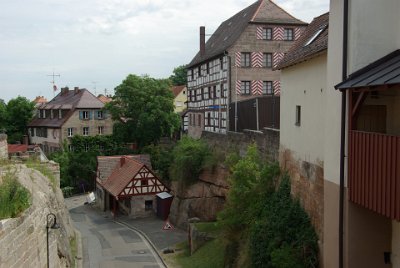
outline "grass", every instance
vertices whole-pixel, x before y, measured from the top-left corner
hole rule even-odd
[[[17,217],[26,209],[30,206],[30,199],[31,197],[29,191],[18,182],[16,178],[15,173],[7,172],[5,176],[2,179],[0,186],[0,219],[12,218]]]
[[[176,262],[183,268],[207,268],[211,267],[215,268],[224,267],[224,247],[222,242],[218,239],[215,239],[209,242],[208,242],[200,248],[191,256],[189,252],[188,243],[186,242],[176,246],[181,248],[184,251],[176,256]]]
[[[211,236],[215,236],[219,234],[221,230],[220,224],[219,226],[217,223],[218,222],[202,222],[198,223],[195,223],[195,226],[199,232],[205,232],[211,235]]]
[[[40,161],[35,159],[29,158],[26,163],[27,167],[34,169],[40,172],[45,176],[48,177],[54,189],[57,185],[56,179],[53,173],[49,168],[44,165],[41,165]]]

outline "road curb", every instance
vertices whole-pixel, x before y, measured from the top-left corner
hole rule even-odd
[[[166,268],[168,268],[168,266],[153,243],[146,234],[142,231],[134,227],[123,221],[120,221],[115,219],[111,221],[113,221],[116,223],[126,226],[128,228],[133,230],[137,232],[141,235],[143,236],[153,249],[154,251],[158,256],[160,260],[164,266]]]
[[[83,266],[83,249],[81,233],[76,229],[74,229],[76,241],[77,250],[76,254],[77,255],[72,257],[75,258],[75,267],[78,268],[82,268]]]

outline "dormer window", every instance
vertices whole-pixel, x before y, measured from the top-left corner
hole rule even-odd
[[[328,25],[324,25],[315,32],[304,45],[304,47],[309,45],[314,41],[315,41],[318,36],[324,31],[327,26]]]
[[[41,111],[40,109],[41,113],[40,118],[41,118],[45,119],[46,117],[46,110],[42,109]]]

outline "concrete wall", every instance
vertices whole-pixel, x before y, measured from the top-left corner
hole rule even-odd
[[[400,35],[398,31],[400,22],[400,18],[398,15],[400,12],[400,1],[396,0],[385,0],[383,5],[381,1],[367,0],[351,0],[349,10],[349,70],[349,74],[392,52],[400,47]]]
[[[310,60],[282,70],[281,79],[281,99],[280,128],[280,141],[281,151],[287,149],[291,150],[295,157],[311,163],[320,163],[324,158],[324,136],[326,91],[326,64],[327,58],[325,54]],[[295,114],[297,105],[301,106],[301,122],[298,127],[295,123]]]
[[[0,134],[0,159],[8,159],[8,152],[7,135],[5,134]]]
[[[392,243],[391,248],[392,254],[391,259],[393,267],[400,267],[400,222],[396,221],[392,221]]]
[[[239,152],[239,154],[243,156],[247,151],[248,146],[256,142],[260,155],[261,159],[265,159],[271,162],[278,161],[279,151],[279,130],[273,129],[265,129],[262,131],[256,131],[244,130],[243,133],[227,132],[227,134],[220,134],[209,132],[203,131],[201,138],[207,142],[211,147],[219,153],[226,155],[233,152]]]
[[[22,185],[26,187],[31,193],[31,206],[21,214],[18,218],[6,219],[0,221],[0,267],[46,267],[47,263],[46,234],[46,216],[51,212],[57,215],[57,222],[62,228],[55,230],[50,230],[49,235],[49,247],[50,267],[71,267],[72,259],[70,248],[69,241],[75,235],[71,220],[65,206],[63,197],[60,189],[52,187],[47,177],[44,177],[40,172],[27,168],[23,165],[14,166],[10,165],[11,168],[5,167],[0,167],[0,174],[4,174],[7,172],[12,172]]]

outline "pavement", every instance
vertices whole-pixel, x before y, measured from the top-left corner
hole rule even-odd
[[[155,217],[144,218],[140,219],[131,219],[126,216],[119,216],[114,220],[109,212],[103,212],[93,205],[83,205],[86,200],[86,195],[82,195],[64,199],[68,208],[76,229],[80,230],[82,247],[81,253],[78,252],[78,259],[82,258],[81,266],[78,263],[78,267],[133,267],[144,268],[167,267],[161,256],[162,249],[171,248],[178,243],[187,240],[187,233],[179,229],[175,228],[168,230],[163,230],[165,222]]]

